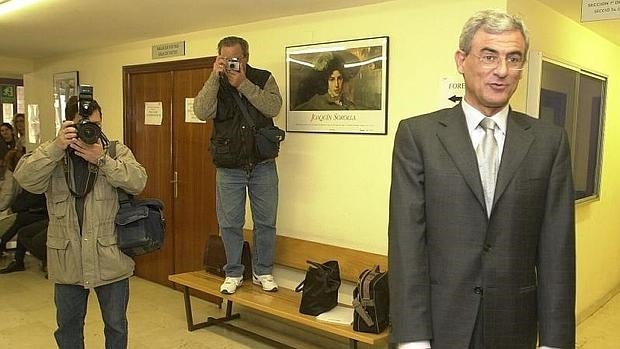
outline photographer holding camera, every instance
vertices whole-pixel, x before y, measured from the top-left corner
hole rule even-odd
[[[225,268],[226,278],[219,290],[225,294],[233,294],[242,283],[244,267],[241,262],[245,213],[246,189],[249,195],[254,226],[254,242],[252,254],[253,282],[269,292],[277,291],[277,285],[272,275],[276,228],[276,218],[278,198],[278,179],[275,159],[262,159],[257,151],[254,130],[273,124],[272,118],[278,114],[282,104],[282,98],[275,80],[270,72],[254,68],[248,64],[249,54],[249,45],[244,39],[230,36],[223,39],[218,43],[218,55],[213,66],[213,71],[194,101],[194,111],[197,117],[203,120],[213,119],[214,125],[210,149],[217,170],[216,179],[216,205],[218,221],[227,259]],[[255,127],[245,119],[250,117]],[[243,108],[247,110],[248,117],[244,116]]]
[[[65,114],[68,120],[63,122],[56,138],[42,144],[30,154],[26,154],[17,165],[14,176],[23,188],[34,193],[46,193],[49,218],[49,226],[47,234],[47,254],[49,279],[54,282],[54,298],[57,311],[57,329],[54,334],[59,348],[84,348],[83,330],[88,298],[91,288],[96,292],[103,317],[106,348],[126,348],[128,334],[126,313],[129,294],[129,277],[133,274],[134,264],[133,260],[121,252],[117,246],[115,219],[119,205],[116,188],[120,187],[130,194],[138,194],[144,189],[147,179],[146,171],[137,161],[129,148],[121,144],[116,146],[116,159],[107,155],[107,139],[100,129],[102,117],[101,108],[92,97],[92,88],[89,94],[70,97],[66,105]]]

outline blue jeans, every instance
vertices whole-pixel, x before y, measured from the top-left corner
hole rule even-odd
[[[84,336],[83,331],[85,318],[87,310],[87,303],[90,290],[78,285],[55,284],[55,293],[54,298],[57,310],[57,320],[58,328],[54,333],[58,347],[62,349],[84,349]],[[129,278],[95,288],[104,321],[105,349],[120,349],[127,348],[128,333],[126,313],[129,297]]]
[[[227,263],[224,269],[227,276],[232,277],[238,277],[243,275],[244,267],[241,262],[243,241],[243,228],[245,220],[246,189],[249,196],[254,226],[253,233],[252,266],[254,274],[261,275],[272,274],[275,243],[277,206],[278,200],[278,177],[275,161],[267,161],[256,165],[252,172],[248,173],[242,169],[217,168],[216,179],[216,205],[218,221],[227,259]]]

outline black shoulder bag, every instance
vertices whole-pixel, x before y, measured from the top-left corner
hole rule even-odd
[[[117,188],[119,203],[119,209],[115,221],[117,233],[117,243],[122,252],[129,256],[136,256],[152,252],[161,248],[164,242],[165,222],[163,211],[164,205],[162,201],[157,199],[136,199],[120,188]],[[116,142],[110,142],[109,154],[112,158],[116,158]]]
[[[285,138],[285,131],[273,125],[270,125],[257,129],[254,122],[250,116],[246,106],[239,95],[237,91],[231,91],[232,94],[248,124],[254,131],[255,135],[256,148],[261,160],[276,158],[279,154],[280,144]]]
[[[295,289],[295,292],[302,292],[301,301],[299,311],[300,313],[315,316],[328,311],[335,307],[338,303],[338,292],[341,282],[338,262],[334,260],[323,263],[319,263],[307,260],[310,265],[306,273],[305,278]]]

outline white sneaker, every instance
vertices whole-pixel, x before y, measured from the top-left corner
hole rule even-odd
[[[220,288],[220,292],[223,294],[233,294],[236,290],[236,289],[242,285],[243,281],[243,277],[241,276],[239,277],[226,277],[224,282],[223,283]]]
[[[273,277],[271,274],[261,275],[259,275],[253,274],[253,283],[257,285],[260,285],[264,291],[271,292],[275,292],[278,290],[278,286]]]

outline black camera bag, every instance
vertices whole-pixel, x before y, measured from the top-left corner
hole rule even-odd
[[[275,126],[267,126],[256,130],[255,138],[256,142],[257,151],[261,159],[270,159],[275,158],[279,155],[280,143],[285,139],[285,131]]]
[[[383,332],[389,326],[389,300],[388,277],[387,271],[381,273],[378,264],[371,269],[367,269],[362,272],[353,293],[353,304],[354,308],[353,329],[358,332],[377,333]]]
[[[274,125],[270,125],[260,128],[256,128],[256,126],[250,115],[246,106],[243,102],[238,94],[233,92],[232,95],[241,110],[246,121],[254,131],[257,152],[260,158],[260,160],[273,159],[278,156],[280,148],[280,144],[285,138],[285,131]]]
[[[122,252],[129,256],[137,256],[158,250],[163,246],[165,229],[165,220],[163,212],[164,206],[163,201],[156,199],[136,199],[121,189],[117,188],[119,203],[119,208],[115,220],[117,235],[117,243]],[[116,158],[116,142],[110,142],[109,154],[112,158]]]

